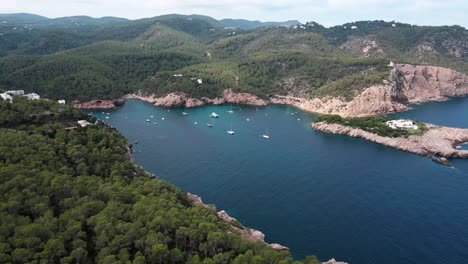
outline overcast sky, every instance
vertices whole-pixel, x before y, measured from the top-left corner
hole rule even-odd
[[[396,21],[422,25],[461,25],[468,28],[468,0],[217,0],[213,1],[199,0],[1,0],[0,13],[16,13],[21,12],[32,13],[50,17],[58,17],[80,15],[86,15],[94,17],[115,16],[134,19],[174,13],[183,14],[201,14],[218,18],[241,18],[253,20],[269,21],[298,20],[302,22],[313,21],[329,26],[360,20],[377,20]]]

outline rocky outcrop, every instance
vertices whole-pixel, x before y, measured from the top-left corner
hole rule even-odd
[[[361,138],[387,146],[428,157],[449,158],[468,158],[468,151],[457,149],[456,146],[466,142],[468,142],[468,129],[444,127],[439,127],[427,124],[429,130],[421,136],[413,135],[406,137],[398,137],[394,138],[381,136],[356,128],[346,126],[339,124],[332,124],[324,122],[312,123],[313,129],[323,132],[335,134],[347,135],[352,137]]]
[[[110,109],[124,104],[125,103],[125,99],[117,99],[115,100],[95,100],[87,102],[82,103],[78,101],[74,101],[73,100],[72,105],[77,108],[88,109]]]
[[[347,264],[349,263],[338,261],[337,261],[333,258],[331,259],[326,262],[321,262],[324,264]]]
[[[369,116],[397,112],[409,109],[408,106],[395,99],[395,88],[390,85],[383,84],[369,87],[359,94],[352,100],[348,101],[338,98],[331,97],[308,99],[299,98],[287,96],[276,96],[270,99],[272,103],[292,105],[303,110],[323,114],[335,114],[343,116]]]
[[[203,97],[200,99],[188,97],[185,93],[181,92],[174,92],[167,95],[163,97],[157,97],[153,95],[144,95],[140,93],[136,94],[131,94],[126,96],[127,99],[134,98],[142,100],[153,104],[157,106],[170,107],[185,107],[189,108],[201,106],[205,104],[213,104],[217,105],[226,103],[243,104],[261,106],[266,105],[268,102],[254,95],[247,93],[237,93],[228,88],[223,91],[223,96],[211,99],[212,98]]]
[[[355,117],[378,115],[403,111],[410,109],[410,104],[444,100],[451,97],[455,97],[468,96],[468,76],[453,70],[446,68],[430,66],[417,66],[402,64],[392,65],[393,67],[389,77],[390,80],[386,80],[381,84],[368,87],[359,92],[352,100],[348,101],[341,98],[330,97],[307,99],[289,96],[275,96],[270,99],[273,103],[293,105],[303,110],[324,114],[337,114],[343,116],[357,116]]]
[[[265,235],[260,231],[253,229],[244,227],[234,218],[228,215],[226,211],[222,210],[217,212],[218,217],[223,221],[229,224],[231,231],[235,232],[239,232],[242,238],[254,242],[260,242],[265,243],[274,249],[279,250],[288,250],[288,248],[279,244],[273,243],[274,244],[269,244],[264,241]],[[213,209],[207,205],[203,203],[202,199],[198,196],[190,193],[187,193],[188,198],[191,200],[193,205],[202,205],[208,208]]]
[[[447,98],[454,97],[468,96],[468,76],[451,69],[441,67],[427,66],[418,66],[403,64],[399,64],[393,69],[392,74],[396,86],[402,98],[406,98],[408,103],[421,103],[431,101],[447,100]]]

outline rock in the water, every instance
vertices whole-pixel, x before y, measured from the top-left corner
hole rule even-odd
[[[327,261],[328,262],[323,262],[323,264],[347,264],[349,263],[338,261],[337,261],[333,258]]]

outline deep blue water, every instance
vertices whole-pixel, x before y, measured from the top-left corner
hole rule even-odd
[[[200,195],[206,203],[213,203],[246,225],[265,232],[267,242],[276,242],[290,247],[294,257],[299,259],[307,255],[317,255],[322,261],[334,257],[353,264],[438,263],[468,263],[468,160],[454,160],[455,169],[444,167],[425,158],[358,139],[315,132],[309,127],[315,116],[290,107],[274,105],[260,108],[234,106],[234,114],[227,113],[231,106],[210,106],[194,109],[173,109],[169,111],[135,100],[129,100],[123,107],[113,111],[105,121],[119,130],[131,141],[140,141],[135,147],[135,160],[147,170],[175,184],[184,190]],[[417,106],[415,110],[397,115],[443,125],[468,127],[468,99]],[[272,139],[266,140],[260,136],[267,128]],[[231,124],[237,135],[230,136],[226,133]],[[218,120],[207,116],[215,110],[220,116]],[[206,122],[211,122],[215,127],[207,128]],[[97,112],[96,117],[103,118],[103,114]],[[184,110],[188,116],[181,115]]]

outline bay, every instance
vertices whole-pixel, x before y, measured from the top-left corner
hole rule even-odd
[[[362,140],[342,136],[325,134],[313,131],[310,126],[316,116],[291,107],[274,105],[259,108],[233,105],[234,114],[228,113],[231,106],[207,106],[193,109],[164,109],[136,100],[130,100],[122,107],[105,114],[99,112],[92,114],[121,131],[131,142],[138,141],[134,148],[135,161],[147,170],[187,191],[201,196],[205,202],[215,204],[245,225],[260,230],[266,234],[266,240],[290,247],[293,256],[298,259],[308,255],[316,255],[322,260],[334,258],[352,263],[466,263],[468,259],[468,160],[454,160],[455,169],[451,169],[435,163],[429,159]],[[441,125],[468,127],[468,99],[458,99],[449,101],[416,106],[414,110],[394,115],[399,117],[412,118]],[[219,113],[220,119],[209,118],[211,112]],[[268,130],[270,137],[269,141],[260,136]],[[231,127],[237,133],[231,136],[226,133]],[[206,126],[207,122],[213,124],[212,128]]]

